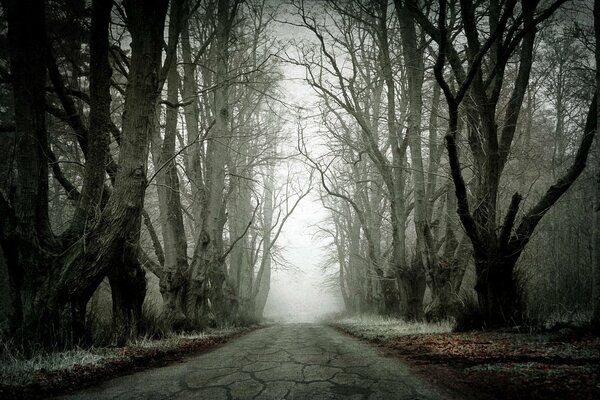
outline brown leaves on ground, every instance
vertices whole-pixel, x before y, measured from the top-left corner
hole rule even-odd
[[[379,343],[394,354],[403,358],[414,366],[417,370],[446,388],[457,397],[479,399],[600,399],[600,338],[590,336],[554,338],[550,335],[486,332],[421,334],[398,336]]]

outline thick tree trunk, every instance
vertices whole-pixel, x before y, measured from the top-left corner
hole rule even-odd
[[[160,207],[163,221],[163,236],[165,255],[164,274],[160,281],[160,288],[163,298],[163,316],[170,327],[176,330],[184,326],[185,314],[183,298],[188,270],[187,251],[187,242],[181,206],[180,189],[179,181],[175,159],[175,151],[177,124],[177,109],[168,105],[166,112],[165,132],[160,159],[160,167],[162,171],[158,174],[159,180],[164,189]],[[172,63],[168,73],[167,82],[167,99],[169,103],[174,104],[178,103],[178,96],[179,76],[176,68],[176,63]]]
[[[445,23],[440,24],[438,43],[440,47],[437,61],[434,70],[436,78],[445,94],[449,110],[449,130],[446,141],[450,165],[458,202],[458,215],[473,245],[477,276],[477,288],[479,304],[488,326],[501,326],[520,322],[524,315],[523,302],[518,297],[519,289],[514,272],[515,264],[542,217],[570,187],[584,169],[588,153],[595,134],[597,95],[591,104],[581,142],[572,165],[546,192],[537,203],[525,213],[515,230],[515,222],[522,196],[515,192],[501,227],[497,226],[497,209],[500,178],[509,156],[532,65],[536,28],[525,31],[520,44],[519,65],[503,120],[497,124],[497,106],[503,87],[505,69],[511,55],[498,51],[504,32],[518,27],[506,24],[512,14],[515,2],[501,14],[491,15],[490,22],[496,37],[490,42],[489,61],[494,67],[495,76],[487,86],[483,74],[482,61],[487,49],[483,48],[479,38],[475,16],[475,5],[471,2],[460,2],[465,35],[468,43],[469,73],[468,78],[459,77],[460,67],[454,70],[460,86],[455,95],[445,80],[443,71],[447,52],[451,56],[455,53],[447,39]],[[468,119],[471,133],[469,143],[476,163],[479,167],[475,196],[476,207],[472,214],[458,156],[457,138],[458,130],[458,107],[468,92],[475,101]],[[544,20],[535,17],[537,2],[521,2],[522,18],[519,24],[532,27]],[[446,2],[441,2],[440,21],[444,21],[446,14]],[[552,14],[552,9],[545,18]]]
[[[110,90],[112,71],[108,58],[109,44],[108,33],[110,22],[112,6],[112,2],[100,1],[95,0],[92,4],[92,20],[90,36],[90,101],[89,128],[87,142],[84,183],[81,193],[81,198],[72,220],[70,230],[73,235],[80,236],[87,226],[92,226],[95,219],[100,213],[101,203],[109,155],[109,134],[111,97]]]
[[[129,30],[132,36],[132,55],[123,116],[123,138],[121,142],[119,158],[119,167],[115,182],[115,190],[109,201],[107,217],[113,222],[119,217],[125,220],[124,229],[116,235],[112,231],[107,239],[111,241],[116,240],[116,252],[121,254],[123,262],[110,265],[108,274],[113,296],[113,310],[114,336],[117,343],[122,343],[136,334],[143,301],[145,294],[145,276],[138,259],[138,252],[144,197],[146,186],[146,176],[150,134],[153,128],[156,99],[158,92],[164,24],[168,2],[157,0],[148,2],[132,0],[123,2],[127,13]],[[121,214],[125,207],[126,215]]]
[[[477,294],[480,311],[482,312],[487,328],[493,328],[517,325],[521,324],[525,319],[525,314],[524,303],[518,288],[518,283],[513,272],[514,270],[516,259],[512,259],[499,255],[488,260],[476,260],[476,264],[477,280],[475,288]]]
[[[8,22],[8,49],[12,82],[15,117],[14,158],[3,161],[10,163],[5,170],[12,175],[12,186],[5,188],[6,193],[0,193],[0,217],[3,222],[1,241],[8,268],[11,299],[11,308],[9,325],[12,335],[25,341],[42,338],[50,342],[58,321],[49,321],[42,317],[48,292],[52,288],[47,284],[51,274],[56,270],[48,252],[54,245],[48,217],[48,162],[46,154],[49,147],[45,123],[45,80],[46,32],[44,2],[35,0],[17,1],[8,0],[2,2]]]
[[[136,332],[145,290],[144,273],[138,261],[139,241],[145,189],[148,152],[148,143],[152,129],[158,89],[158,83],[164,24],[167,6],[165,1],[125,1],[124,6],[127,13],[129,29],[132,36],[132,51],[130,72],[126,92],[123,119],[123,132],[119,155],[119,167],[116,175],[114,190],[100,217],[85,239],[85,246],[81,246],[82,255],[77,256],[62,275],[58,285],[60,292],[53,306],[91,295],[106,274],[109,278],[113,287],[114,342],[123,343]]]
[[[592,323],[592,328],[598,336],[600,333],[600,135],[596,134],[595,145],[595,180],[593,218],[593,246],[592,250],[593,286],[593,295],[592,304],[593,308]],[[594,5],[594,23],[596,44],[595,46],[596,70],[596,96],[598,96],[600,89],[600,68],[597,67],[600,65],[600,0],[595,0]],[[600,125],[600,102],[596,102],[596,131]]]
[[[592,251],[593,257],[593,293],[592,306],[593,308],[592,323],[593,330],[598,334],[600,334],[600,137],[597,137],[595,145],[596,149],[595,182],[594,197],[593,220],[593,246]],[[598,115],[600,115],[600,110],[598,110]]]
[[[414,221],[416,236],[416,259],[412,261],[410,270],[403,273],[404,286],[407,302],[406,319],[411,320],[421,320],[423,315],[423,300],[426,284],[425,270],[430,271],[437,265],[437,255],[434,247],[427,214],[428,201],[425,189],[425,181],[421,143],[422,92],[424,75],[423,54],[418,48],[415,24],[407,10],[399,9],[398,2],[396,7],[402,35],[402,46],[405,66],[408,79],[408,93],[409,101],[408,126],[407,130],[411,159],[414,200]]]
[[[112,335],[114,344],[123,345],[129,340],[136,337],[139,331],[139,325],[142,314],[142,307],[146,291],[146,285],[145,272],[141,265],[137,261],[137,251],[135,253],[126,258],[127,262],[117,266],[113,266],[108,275],[112,298],[112,308],[113,328]]]
[[[427,320],[434,321],[446,319],[455,315],[457,299],[459,291],[470,257],[471,243],[465,234],[460,241],[457,239],[455,231],[460,228],[458,219],[456,213],[456,197],[451,188],[452,183],[448,181],[448,186],[446,196],[445,215],[446,213],[444,246],[441,258],[433,269],[430,274],[430,285],[432,301],[427,308],[426,313]]]
[[[56,242],[51,246],[52,236],[47,219],[48,158],[51,153],[45,133],[44,112],[45,58],[48,54],[45,44],[44,8],[42,3],[31,4],[19,2],[16,6],[10,3],[6,5],[10,15],[14,11],[24,20],[17,25],[28,32],[19,34],[19,56],[26,56],[24,62],[27,66],[18,67],[18,58],[11,62],[11,68],[19,68],[18,72],[13,72],[15,79],[15,104],[17,129],[21,125],[22,87],[28,84],[27,94],[35,97],[26,101],[28,109],[25,115],[29,125],[38,125],[34,144],[26,142],[33,137],[30,133],[18,142],[28,147],[27,151],[37,153],[34,157],[28,156],[28,168],[40,169],[31,173],[18,172],[17,185],[19,179],[35,180],[40,187],[36,194],[28,190],[47,211],[37,210],[25,201],[14,198],[16,220],[20,219],[18,208],[24,206],[30,209],[28,213],[36,213],[37,249],[29,249],[26,253],[44,263],[45,267],[36,272],[36,277],[31,278],[19,270],[28,264],[20,262],[18,251],[10,257],[15,263],[14,294],[21,292],[20,297],[25,300],[32,297],[37,299],[39,311],[31,315],[37,322],[31,325],[36,327],[35,336],[47,344],[56,344],[55,339],[71,343],[80,341],[85,333],[85,309],[91,292],[80,293],[68,300],[70,306],[63,314],[63,318],[58,318],[66,301],[56,302],[61,286],[55,283],[59,276],[70,273],[70,256],[64,257],[67,253],[74,254],[81,246],[72,244],[90,229],[101,207],[108,152],[108,124],[110,120],[110,80],[111,70],[108,60],[108,28],[112,3],[94,2],[92,6],[92,27],[90,37],[90,129],[85,138],[81,138],[84,145],[87,158],[82,193],[73,188],[72,198],[79,202],[67,233],[62,236],[62,242],[70,251],[54,249],[53,253],[62,255],[58,259],[45,252],[51,247],[58,246]],[[28,316],[30,305],[24,308],[19,300],[17,315],[22,324]],[[27,282],[28,290],[35,290],[36,295],[23,293],[23,282]],[[33,69],[38,70],[26,79],[27,83],[19,81]],[[50,67],[53,82],[61,77]],[[33,46],[28,41],[37,35]]]
[[[229,53],[228,48],[232,21],[230,4],[229,0],[219,0],[217,4],[217,28],[215,48],[214,53],[216,58],[215,77],[216,86],[214,96],[215,125],[207,139],[206,172],[206,183],[207,189],[205,206],[202,211],[200,236],[196,248],[192,265],[192,276],[198,282],[202,282],[203,293],[194,293],[193,297],[210,305],[210,316],[206,308],[203,313],[210,320],[221,322],[225,321],[230,317],[230,313],[235,301],[235,295],[227,280],[226,266],[223,258],[223,229],[226,218],[224,207],[225,171],[230,135],[229,85],[228,76]]]
[[[381,313],[385,315],[394,316],[398,315],[400,311],[400,300],[398,294],[398,289],[395,277],[382,276],[384,277],[380,277],[379,281],[381,289],[382,301],[383,301]]]
[[[104,193],[106,172],[109,161],[109,128],[111,121],[110,113],[111,97],[110,91],[112,70],[108,58],[109,45],[108,34],[111,16],[112,2],[94,1],[92,5],[92,22],[90,36],[90,102],[89,129],[87,138],[86,159],[84,182],[79,203],[74,214],[69,230],[63,237],[70,241],[85,234],[86,227],[92,227],[101,213],[103,197],[107,198],[108,194]],[[86,307],[90,298],[88,294],[79,298],[71,299],[72,336],[76,341],[86,336]]]
[[[405,301],[406,307],[403,313],[404,318],[409,321],[420,321],[423,319],[424,311],[423,303],[426,286],[426,277],[424,271],[424,267],[421,263],[420,256],[415,256],[412,262],[411,269],[404,272],[402,279],[403,290],[402,292],[405,297]]]
[[[391,276],[385,276],[381,281],[381,285],[385,314],[398,314],[400,310],[400,299],[404,296],[399,296],[399,289],[403,287],[404,274],[407,266],[405,228],[406,215],[405,210],[405,177],[403,169],[405,162],[405,158],[400,146],[402,140],[396,122],[396,95],[389,48],[387,20],[387,14],[388,6],[387,1],[380,1],[380,7],[381,14],[379,18],[378,35],[380,50],[380,65],[386,88],[387,108],[387,128],[392,150],[392,168],[381,166],[388,175],[387,184],[390,195],[392,235],[392,251],[390,263],[392,267]],[[393,277],[398,281],[398,287],[393,281]]]
[[[157,174],[162,231],[164,244],[164,261],[163,272],[160,278],[160,288],[163,299],[163,309],[162,316],[167,324],[171,329],[178,330],[184,327],[185,320],[184,297],[188,273],[187,244],[181,202],[179,178],[175,158],[178,110],[175,105],[178,101],[178,96],[180,80],[176,62],[171,62],[167,72],[167,102],[164,137],[159,157],[152,157],[158,161],[154,163]],[[180,1],[173,1],[171,5],[169,17],[169,34],[168,51],[176,55],[177,39],[183,23],[183,12]],[[157,128],[154,135],[158,134]]]
[[[431,288],[432,301],[427,308],[426,316],[429,321],[437,321],[446,319],[455,315],[457,309],[456,307],[461,284],[470,258],[470,243],[467,237],[464,235],[460,242],[448,238],[449,233],[447,233],[444,256],[432,275],[430,288]]]

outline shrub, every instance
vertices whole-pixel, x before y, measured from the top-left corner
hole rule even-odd
[[[484,318],[479,308],[479,305],[474,292],[469,292],[460,295],[456,310],[454,332],[463,332],[482,329],[484,325]]]

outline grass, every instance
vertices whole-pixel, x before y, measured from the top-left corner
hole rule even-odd
[[[24,352],[20,349],[14,346],[9,342],[3,342],[1,345],[2,349],[0,353],[0,381],[2,384],[15,385],[21,385],[33,381],[39,373],[54,372],[70,369],[76,366],[98,366],[110,359],[116,357],[116,355],[106,354],[100,349],[93,348],[87,349],[78,348],[71,350],[59,352],[37,352],[31,357],[26,357]]]
[[[332,325],[358,338],[375,343],[411,366],[414,370],[444,389],[453,398],[497,400],[511,398],[543,400],[560,399],[596,400],[600,398],[600,338],[575,329],[553,332],[480,331],[466,332],[452,332],[452,325],[449,321],[436,324],[424,323],[408,323],[399,319],[376,316],[357,316],[337,319]]]
[[[0,341],[0,398],[22,398],[18,393],[27,393],[27,398],[36,398],[44,393],[57,393],[70,388],[75,384],[84,386],[119,375],[126,371],[143,369],[177,359],[189,354],[213,347],[235,336],[256,327],[227,327],[219,329],[210,329],[205,331],[188,333],[171,333],[160,339],[156,339],[149,336],[137,338],[123,347],[101,347],[97,346],[53,352],[37,351],[29,354],[9,341]]]
[[[451,332],[453,327],[453,323],[449,321],[444,321],[436,323],[416,322],[407,322],[401,319],[375,315],[361,315],[338,319],[333,322],[333,325],[351,334],[370,341],[386,341],[402,335],[423,334],[446,333]]]

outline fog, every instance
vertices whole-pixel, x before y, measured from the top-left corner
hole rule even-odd
[[[315,322],[343,309],[343,302],[338,288],[327,286],[327,274],[323,269],[325,256],[324,241],[315,235],[318,224],[322,224],[326,216],[318,194],[318,184],[313,181],[311,194],[303,199],[294,213],[287,222],[277,243],[283,263],[274,267],[269,295],[264,313],[265,318],[279,322]],[[281,70],[285,76],[280,86],[287,107],[296,112],[301,110],[305,114],[312,114],[317,98],[312,90],[305,81],[305,71],[302,67],[286,64]],[[274,23],[272,32],[283,43],[314,40],[307,30],[281,23]],[[288,169],[293,171],[296,176],[302,176],[299,180],[306,184],[309,174],[303,161],[297,158],[292,160],[286,165],[279,165],[279,183],[288,178]],[[297,133],[296,129],[297,119],[288,119],[285,128],[286,141],[283,151],[289,155],[296,152]],[[305,133],[307,141],[318,147],[319,137],[314,128],[309,127]],[[281,20],[295,18],[279,7]]]
[[[312,192],[298,207],[295,213],[287,222],[281,237],[279,245],[283,256],[288,263],[279,267],[273,272],[270,291],[265,310],[265,318],[281,322],[315,322],[325,317],[329,314],[341,311],[344,306],[338,291],[326,286],[326,275],[322,270],[325,255],[322,247],[325,243],[314,235],[316,230],[315,224],[319,222],[325,217],[325,213],[316,194]]]

